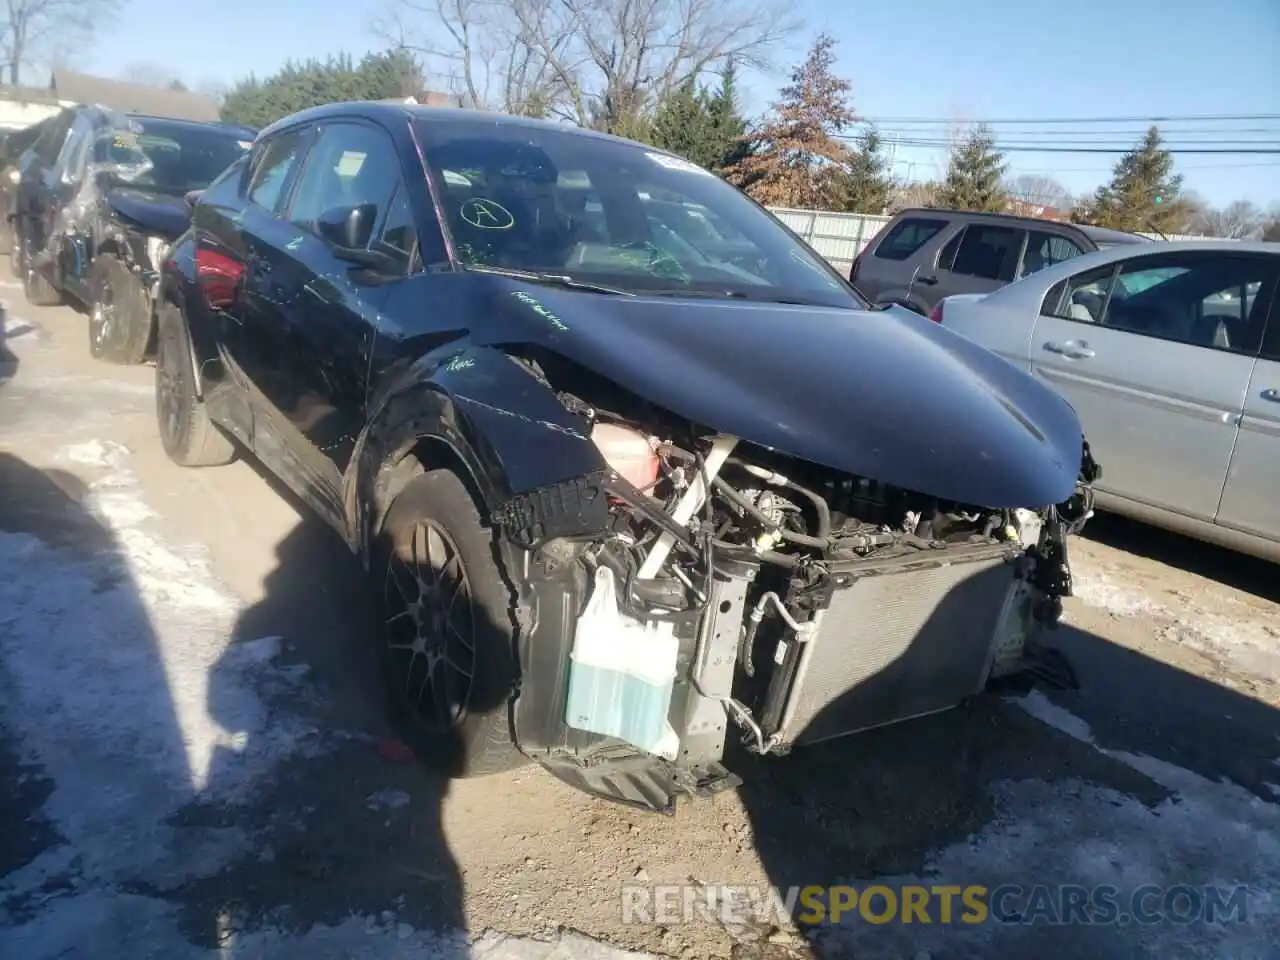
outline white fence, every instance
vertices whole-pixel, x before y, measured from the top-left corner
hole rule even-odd
[[[771,207],[770,211],[827,260],[839,271],[847,275],[854,260],[892,217]],[[1188,240],[1211,239],[1194,235],[1169,234],[1167,240]],[[1144,233],[1150,239],[1161,239],[1154,233]]]

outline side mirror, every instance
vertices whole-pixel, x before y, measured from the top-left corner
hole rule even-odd
[[[363,250],[369,243],[377,213],[377,208],[373,203],[353,206],[343,206],[332,208],[322,213],[316,221],[317,233],[340,250]]]
[[[202,190],[194,190],[186,193],[183,198],[189,208],[195,209],[194,208],[203,192]]]
[[[391,274],[402,271],[395,259],[380,251],[368,249],[377,215],[377,207],[373,203],[331,208],[320,215],[316,222],[317,233],[332,245],[333,256],[379,274]]]

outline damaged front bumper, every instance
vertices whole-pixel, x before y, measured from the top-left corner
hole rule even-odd
[[[1003,534],[969,542],[921,542],[922,550],[796,564],[785,577],[764,579],[762,565],[750,556],[717,554],[700,608],[662,624],[678,641],[665,708],[667,735],[635,739],[640,747],[598,724],[571,724],[576,645],[600,577],[581,562],[581,547],[607,519],[606,492],[616,492],[606,475],[559,484],[512,501],[499,520],[508,531],[509,569],[520,571],[521,685],[513,708],[513,730],[519,748],[563,780],[587,792],[639,808],[672,813],[678,796],[707,796],[742,782],[723,765],[727,744],[736,732],[748,752],[771,754],[950,709],[987,690],[1007,692],[1043,685],[1066,689],[1078,685],[1070,663],[1047,641],[1073,588],[1066,545],[1092,515],[1092,484],[1100,473],[1086,445],[1076,494],[1047,511],[1013,510]],[[610,704],[613,686],[591,695]]]
[[[1013,692],[1037,686],[1074,687],[1077,681],[1068,661],[1046,642],[1062,611],[1056,590],[1070,591],[1065,540],[1067,525],[1055,515],[1043,528],[1022,531],[1036,542],[989,544],[870,563],[832,564],[830,592],[808,622],[790,624],[782,617],[756,635],[755,652],[743,649],[743,636],[779,598],[749,601],[756,570],[749,564],[720,563],[704,616],[681,629],[681,651],[667,719],[680,740],[672,756],[656,756],[622,741],[569,727],[564,720],[576,619],[590,593],[590,583],[567,554],[528,553],[524,580],[529,590],[522,626],[531,641],[521,644],[523,683],[513,714],[519,748],[565,782],[591,794],[650,811],[673,813],[678,796],[704,797],[738,785],[742,780],[723,765],[727,745],[737,731],[749,752],[779,756],[790,749],[950,709],[987,690]],[[743,660],[772,664],[766,682],[760,669],[749,709]]]

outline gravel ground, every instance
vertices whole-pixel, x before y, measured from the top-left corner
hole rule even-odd
[[[0,827],[0,955],[19,957],[386,957],[601,958],[618,956],[941,958],[991,955],[1089,958],[1274,957],[1280,938],[1280,586],[1275,567],[1104,516],[1074,548],[1078,587],[1059,639],[1081,670],[1082,691],[994,701],[771,760],[735,757],[747,785],[664,819],[586,798],[533,767],[486,780],[440,783],[394,748],[363,643],[360,578],[340,544],[249,463],[184,472],[165,461],[155,434],[150,368],[110,368],[88,360],[84,317],[67,308],[29,308],[10,279],[0,293],[12,306],[0,355]],[[872,924],[858,919],[796,928],[784,914],[741,924],[705,917],[690,923],[624,923],[623,884],[919,884],[1115,885],[1123,897],[1143,885],[1246,886],[1247,915],[1235,922],[1074,923]]]

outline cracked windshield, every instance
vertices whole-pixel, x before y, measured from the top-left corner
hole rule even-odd
[[[856,308],[864,305],[811,249],[796,241],[759,208],[703,168],[668,154],[606,140],[534,128],[492,132],[491,124],[441,139],[429,124],[418,127],[426,146],[426,157],[445,208],[447,225],[461,260],[470,266],[550,274],[638,293],[720,297]]]

